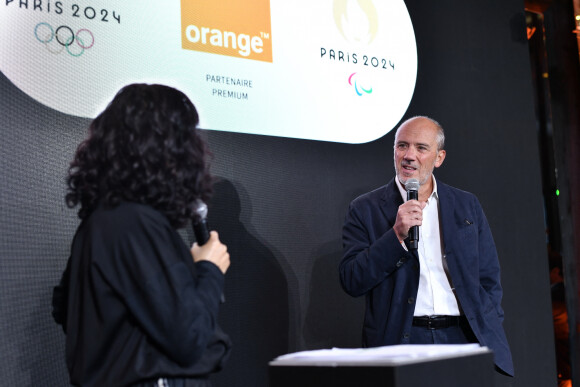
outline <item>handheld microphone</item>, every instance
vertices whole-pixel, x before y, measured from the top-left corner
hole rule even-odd
[[[207,218],[208,208],[206,204],[201,200],[197,200],[197,205],[196,212],[198,216],[197,220],[193,222],[193,229],[196,240],[199,246],[204,245],[209,239],[209,229],[207,223]],[[225,303],[225,296],[222,292],[220,299],[221,303]]]
[[[209,230],[207,224],[207,217],[208,209],[206,204],[202,201],[198,199],[197,204],[196,212],[199,218],[193,223],[193,229],[196,240],[199,246],[204,245],[209,239]]]
[[[407,193],[407,200],[418,200],[418,192],[420,185],[418,179],[409,179],[405,185]],[[409,246],[411,250],[418,250],[419,234],[419,226],[415,225],[410,228],[409,233]]]

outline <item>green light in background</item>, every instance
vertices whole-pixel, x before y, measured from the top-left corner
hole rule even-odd
[[[557,188],[556,191],[556,196],[559,196],[560,192]]]

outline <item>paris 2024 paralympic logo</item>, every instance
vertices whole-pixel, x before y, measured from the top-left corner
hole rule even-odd
[[[341,35],[347,42],[362,45],[369,45],[376,39],[379,29],[379,16],[376,8],[372,0],[358,0],[354,1],[344,0],[334,0],[333,7],[334,22]],[[363,65],[377,68],[390,69],[394,69],[393,60],[371,56],[365,54],[361,55],[356,53],[345,53],[341,51],[337,53],[332,49],[328,56],[338,56],[339,60],[346,60],[354,64],[363,63]],[[373,93],[373,88],[369,80],[361,80],[356,71],[348,74],[348,83],[359,97]],[[322,53],[326,54],[326,49]]]

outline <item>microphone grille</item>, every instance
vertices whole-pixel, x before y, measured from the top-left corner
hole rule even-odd
[[[410,179],[409,179],[405,185],[406,190],[409,191],[418,191],[420,186],[418,179],[412,178]]]
[[[208,212],[208,208],[206,204],[201,200],[198,199],[195,211],[197,214],[200,220],[205,220],[207,216]]]

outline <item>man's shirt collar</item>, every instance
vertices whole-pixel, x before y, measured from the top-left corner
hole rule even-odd
[[[429,203],[431,198],[435,198],[435,200],[438,200],[437,183],[435,178],[433,174],[432,173],[433,189],[433,190],[427,201],[428,205]],[[404,187],[400,182],[397,176],[395,176],[395,181],[402,197],[404,202],[407,200],[407,193]]]

